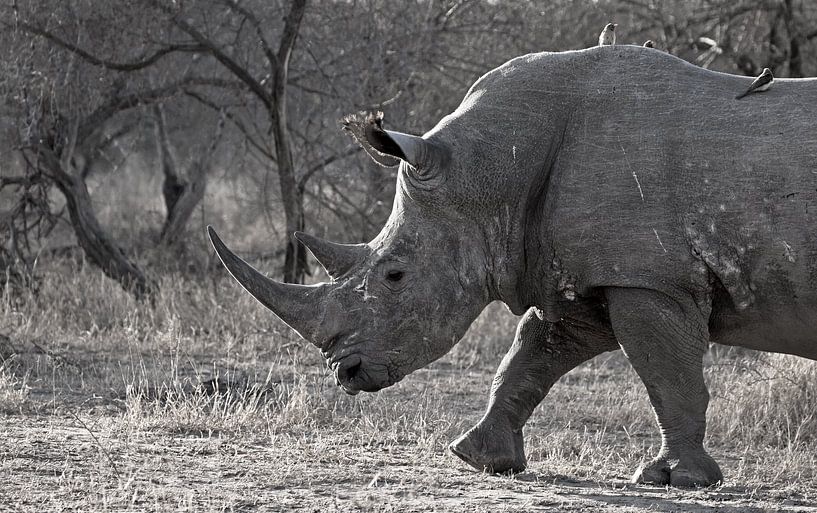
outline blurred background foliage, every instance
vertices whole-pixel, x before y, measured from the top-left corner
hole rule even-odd
[[[0,264],[2,287],[36,288],[38,268],[62,257],[92,264],[140,299],[153,297],[164,273],[203,275],[214,265],[203,227],[215,224],[239,253],[290,281],[318,280],[323,277],[289,235],[296,228],[345,243],[372,239],[389,215],[396,171],[377,167],[340,132],[338,121],[346,114],[364,110],[383,110],[388,128],[421,134],[456,107],[473,80],[506,60],[527,52],[572,50],[592,46],[606,21],[618,22],[618,44],[640,44],[651,38],[658,48],[703,67],[750,76],[769,66],[779,78],[817,74],[817,2],[810,0],[596,0],[519,1],[433,0],[414,1],[196,0],[9,0],[0,7],[0,223]]]

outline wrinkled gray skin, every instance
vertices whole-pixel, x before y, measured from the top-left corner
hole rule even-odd
[[[305,338],[321,348],[342,387],[349,393],[380,390],[448,352],[489,301],[500,300],[523,317],[511,348],[497,371],[484,419],[450,446],[452,451],[474,467],[498,472],[525,468],[522,428],[532,411],[562,374],[602,352],[622,348],[646,386],[662,435],[662,448],[654,460],[636,471],[635,481],[684,486],[712,484],[723,479],[719,467],[703,448],[708,393],[702,375],[702,357],[709,341],[817,359],[817,80],[777,80],[770,91],[734,101],[752,79],[707,71],[653,49],[618,45],[575,52],[534,54],[517,58],[486,74],[471,88],[459,108],[421,138],[380,130],[379,120],[348,120],[347,127],[376,161],[388,166],[401,162],[393,213],[378,238],[365,245],[337,245],[298,234],[335,279],[316,286],[284,285],[268,280],[229,252],[211,230],[218,253],[239,282]]]

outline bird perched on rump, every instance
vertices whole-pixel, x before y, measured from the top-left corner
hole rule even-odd
[[[599,36],[599,46],[614,45],[616,37],[615,34],[615,29],[618,25],[613,23],[609,23],[605,25],[603,30]]]
[[[770,88],[774,81],[773,74],[769,68],[764,68],[761,74],[752,82],[747,90],[741,94],[736,96],[735,99],[740,99],[752,93],[765,91]]]
[[[652,40],[648,40],[643,43],[643,47],[650,48],[654,48],[654,43]]]

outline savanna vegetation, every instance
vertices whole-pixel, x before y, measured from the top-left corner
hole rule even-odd
[[[498,477],[472,471],[447,452],[446,445],[481,417],[494,370],[512,339],[516,319],[499,305],[490,305],[451,354],[378,394],[343,395],[319,355],[239,288],[216,260],[203,233],[211,223],[257,268],[291,282],[321,281],[325,275],[290,234],[297,229],[347,243],[371,239],[390,212],[395,175],[369,161],[339,129],[338,119],[351,112],[384,110],[387,128],[421,134],[454,108],[476,77],[513,56],[533,51],[578,49],[593,45],[606,21],[617,21],[619,45],[653,39],[657,47],[703,67],[752,76],[769,66],[779,78],[817,75],[817,3],[805,0],[732,1],[560,0],[554,2],[222,0],[47,1],[11,0],[0,6],[0,422],[0,510],[95,510],[520,511],[817,511],[817,366],[813,361],[714,346],[705,360],[710,394],[708,446],[726,474],[724,486],[690,491],[628,485],[629,473],[661,445],[643,387],[620,351],[600,356],[563,377],[527,424],[526,447],[531,467],[521,475]]]

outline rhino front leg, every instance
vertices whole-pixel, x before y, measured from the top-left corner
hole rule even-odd
[[[708,312],[702,312],[691,299],[676,301],[665,295],[651,290],[622,288],[611,288],[606,291],[610,317],[614,332],[627,357],[645,385],[661,431],[662,445],[658,456],[651,462],[637,469],[632,481],[685,487],[712,485],[722,480],[722,474],[716,462],[708,455],[703,446],[706,424],[705,416],[709,398],[702,374],[702,357],[708,346]]]
[[[599,305],[587,307],[576,305],[579,311],[575,317],[555,323],[540,320],[535,309],[530,309],[519,323],[513,345],[503,359],[494,378],[487,410],[480,422],[451,444],[449,450],[475,468],[493,473],[520,472],[526,468],[522,428],[535,408],[540,403],[557,380],[576,366],[603,352],[619,348],[609,329],[605,328]]]

